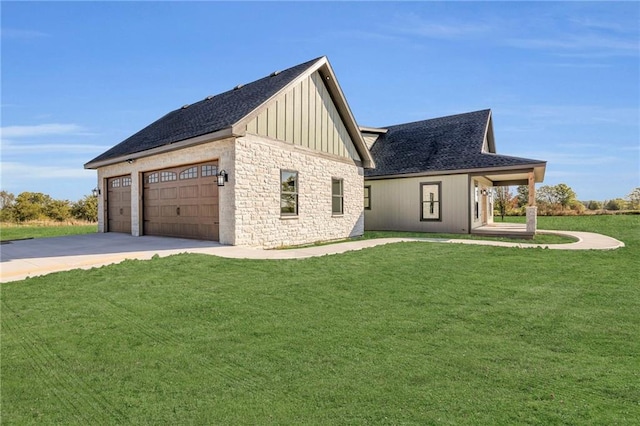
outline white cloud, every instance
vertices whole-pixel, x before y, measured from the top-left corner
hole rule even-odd
[[[0,134],[2,138],[16,138],[41,136],[64,135],[70,135],[87,134],[84,128],[76,124],[68,124],[50,123],[48,124],[31,125],[21,126],[7,126],[0,128]]]
[[[0,164],[2,171],[2,180],[19,181],[36,181],[52,179],[83,178],[94,176],[95,170],[85,170],[80,166],[76,167],[46,166],[13,162],[2,162]]]
[[[82,144],[59,143],[43,144],[17,144],[4,138],[1,142],[1,149],[3,154],[28,154],[51,153],[51,152],[58,153],[81,154],[98,154],[108,149],[108,147],[98,145]]]
[[[443,22],[441,21],[432,21],[424,18],[415,13],[409,13],[396,15],[392,23],[387,29],[396,32],[430,38],[447,39],[457,39],[480,34],[485,33],[491,30],[490,26],[481,24],[458,21]]]

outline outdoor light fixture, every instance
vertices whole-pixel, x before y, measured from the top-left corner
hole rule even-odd
[[[100,189],[96,187],[92,190],[92,194],[95,198],[96,197],[101,193]]]
[[[218,173],[217,178],[217,186],[222,187],[220,186],[224,186],[225,182],[228,182],[228,175],[226,171],[224,170],[222,170]]]
[[[481,192],[481,194],[485,196],[488,195],[488,191],[486,189],[482,189]]]
[[[125,161],[129,164],[131,164],[135,162],[135,160],[133,159],[128,159]]]

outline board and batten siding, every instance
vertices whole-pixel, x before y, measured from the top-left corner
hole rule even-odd
[[[371,187],[370,198],[371,210],[365,210],[365,230],[384,230],[451,233],[469,233],[468,174],[459,175],[431,176],[421,177],[365,180],[365,185]],[[441,183],[441,221],[421,221],[421,183]]]
[[[268,105],[261,113],[247,124],[246,131],[252,134],[273,139],[284,141],[321,152],[352,159],[357,161],[361,159],[337,109],[319,73],[315,72],[295,85],[291,90],[282,94]]]

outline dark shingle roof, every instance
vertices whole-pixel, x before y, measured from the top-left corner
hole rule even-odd
[[[541,161],[482,152],[483,143],[491,111],[490,109],[409,123],[385,127],[388,131],[380,136],[370,149],[377,168],[365,170],[365,176],[370,177],[417,173],[475,169],[537,164],[545,162]]]
[[[92,160],[87,164],[132,154],[218,131],[232,126],[302,74],[321,58],[317,58],[312,60],[258,80],[240,87],[200,101],[190,105],[186,108],[180,108],[169,113]]]

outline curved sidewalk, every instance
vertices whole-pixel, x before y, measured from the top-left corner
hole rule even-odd
[[[387,238],[353,241],[285,250],[266,250],[255,248],[222,245],[214,242],[150,236],[134,237],[124,234],[108,233],[13,241],[0,245],[0,282],[16,281],[35,276],[75,269],[87,269],[120,262],[127,259],[150,259],[156,255],[162,257],[182,253],[198,253],[238,259],[297,259],[342,253],[391,243],[417,241],[421,242],[466,244],[524,248],[546,248],[554,250],[608,250],[624,247],[624,243],[613,238],[594,233],[567,231],[538,231],[542,233],[551,233],[571,236],[578,239],[577,242],[566,244],[543,244],[517,243],[483,240],[423,238]]]

